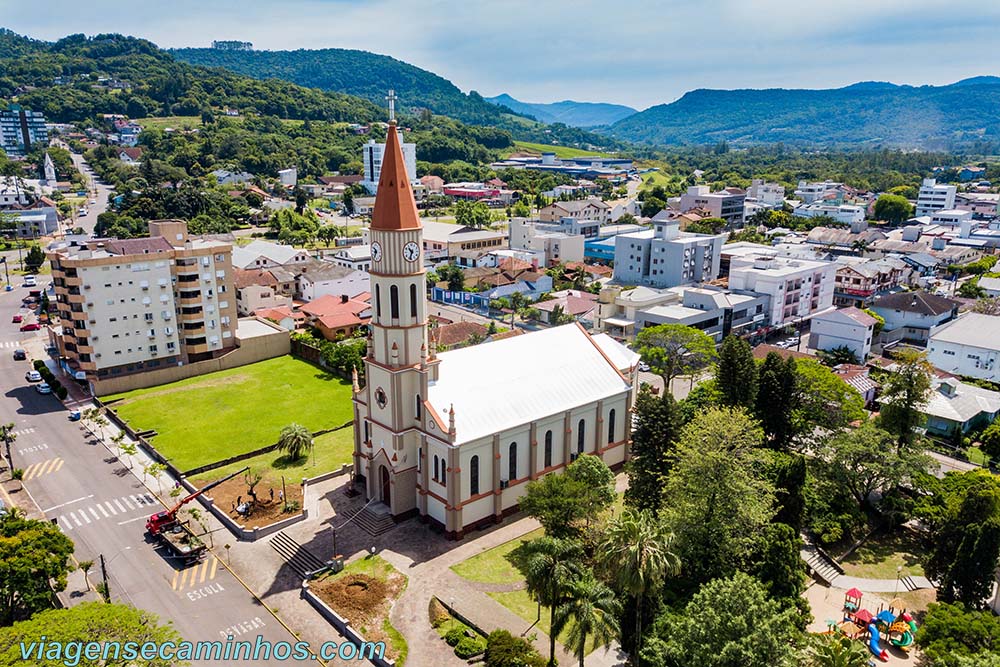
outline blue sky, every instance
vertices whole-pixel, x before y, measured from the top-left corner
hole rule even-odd
[[[1000,27],[1000,3],[944,3],[939,0],[703,0],[699,1],[515,0],[267,0],[87,0],[48,0],[40,6],[18,0],[4,0],[3,26],[37,38],[55,39],[70,33],[119,32],[144,37],[162,46],[206,46],[214,39],[240,39],[265,49],[356,48],[387,54],[444,76],[464,90],[475,89],[487,96],[507,92],[522,100],[547,102],[565,99],[617,102],[641,108],[671,101],[694,88],[836,87],[862,80],[885,80],[916,85],[949,83],[975,74],[1000,74],[1000,51],[993,47]]]

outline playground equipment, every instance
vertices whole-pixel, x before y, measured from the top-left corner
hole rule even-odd
[[[889,640],[892,645],[897,647],[908,653],[913,642],[918,627],[912,617],[904,611],[893,624],[889,628]]]
[[[883,662],[887,662],[889,658],[888,650],[881,648],[880,642],[880,634],[877,625],[873,622],[868,625],[869,640],[868,647],[871,653]]]
[[[844,609],[848,614],[856,613],[860,608],[861,600],[863,595],[861,591],[856,588],[852,588],[846,592],[845,596]]]

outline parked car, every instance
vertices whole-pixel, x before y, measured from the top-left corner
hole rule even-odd
[[[641,361],[640,361],[638,365],[639,370],[643,372],[648,372],[650,371],[650,367],[648,363]]]
[[[50,386],[45,381],[35,386],[37,392],[40,394],[51,394],[52,390]]]
[[[97,200],[95,199],[90,199],[89,202],[90,205],[95,205],[97,204]]]
[[[13,359],[18,361],[22,360],[26,360],[26,350],[19,348],[14,350],[13,355]]]
[[[80,410],[74,410],[69,413],[68,417],[69,421],[80,421],[82,417],[82,414]]]
[[[29,382],[42,382],[42,377],[38,370],[28,370],[25,375],[25,379]]]
[[[26,322],[21,325],[20,331],[24,332],[31,331],[36,331],[41,329],[41,325],[37,322]]]
[[[23,316],[20,314],[15,314],[12,318],[12,323],[20,324],[23,320]]]
[[[37,286],[37,282],[36,277],[32,275],[27,275],[29,276],[25,276],[23,284],[27,287],[33,287]]]
[[[0,500],[0,518],[7,516],[8,512],[8,511],[5,504],[3,500]]]

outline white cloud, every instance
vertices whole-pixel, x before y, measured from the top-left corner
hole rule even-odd
[[[1000,23],[1000,7],[976,5],[945,6],[935,0],[813,0],[810,4],[785,0],[638,0],[618,4],[595,0],[508,0],[502,3],[447,0],[286,0],[279,3],[254,0],[172,0],[168,12],[157,2],[132,3],[124,12],[119,1],[91,0],[83,13],[75,0],[49,0],[45,13],[25,2],[6,9],[7,27],[36,37],[54,39],[73,32],[120,32],[148,38],[162,46],[206,46],[214,39],[249,39],[259,48],[280,49],[337,47],[362,49],[390,55],[446,77],[464,90],[475,89],[487,95],[505,92],[529,101],[553,101],[566,98],[627,103],[640,108],[673,100],[693,88],[788,87],[830,87],[866,80],[940,84],[977,74],[1000,72],[1000,56],[991,45]]]

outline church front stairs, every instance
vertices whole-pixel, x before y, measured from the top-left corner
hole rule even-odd
[[[392,529],[396,524],[388,507],[381,503],[372,503],[362,509],[352,521],[372,536],[376,537],[385,533]]]

